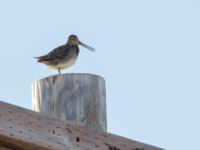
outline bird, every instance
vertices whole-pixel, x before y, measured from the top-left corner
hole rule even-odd
[[[80,45],[84,47],[93,52],[95,51],[95,49],[85,44],[78,39],[77,35],[73,34],[69,36],[66,44],[59,46],[55,48],[47,54],[42,56],[37,57],[33,57],[37,59],[37,62],[45,64],[51,69],[53,69],[58,70],[58,74],[60,75],[62,70],[71,66],[74,65],[78,57],[79,53],[79,48],[78,46]]]

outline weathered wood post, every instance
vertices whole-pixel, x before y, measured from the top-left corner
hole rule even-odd
[[[95,75],[87,74],[64,74],[60,75],[56,75],[35,81],[32,85],[32,110],[40,112],[46,115],[55,117],[64,120],[69,120],[77,123],[86,127],[101,131],[106,131],[107,127],[106,116],[106,99],[105,82],[103,78],[99,76]]]

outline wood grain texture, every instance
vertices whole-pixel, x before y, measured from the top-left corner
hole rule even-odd
[[[13,149],[8,148],[6,147],[2,147],[0,144],[0,150],[15,150]]]
[[[95,75],[87,74],[63,74],[61,75],[57,75],[49,77],[39,80],[35,81],[32,85],[32,109],[43,114],[64,120],[69,120],[89,128],[102,131],[106,131],[107,126],[106,123],[106,97],[105,82],[103,78],[99,76]]]
[[[64,121],[43,115],[40,113],[9,104],[0,101],[0,145],[9,149],[18,150],[160,150],[162,149],[149,145],[145,144],[132,140],[101,131],[97,131],[86,128],[70,121]]]

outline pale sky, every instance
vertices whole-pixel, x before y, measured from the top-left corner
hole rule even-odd
[[[78,59],[76,65],[63,71],[63,73],[89,73],[101,75],[106,80],[107,96],[107,108],[108,132],[123,136],[128,138],[160,147],[171,150],[177,150],[200,149],[199,143],[200,135],[200,61],[200,1],[194,0],[130,0],[116,1],[112,0],[108,1],[104,0],[98,1],[87,0],[81,1],[76,0],[72,1],[60,0],[36,0],[32,1],[22,0],[0,0],[0,46],[1,56],[0,63],[1,73],[0,84],[0,100],[31,109],[31,83],[38,79],[57,74],[57,71],[50,70],[44,65],[36,63],[33,57],[45,54],[54,48],[65,43],[69,34],[77,34],[80,40],[96,49],[96,53],[92,53],[80,47],[81,51]]]

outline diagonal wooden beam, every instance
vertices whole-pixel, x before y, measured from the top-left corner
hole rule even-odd
[[[53,118],[47,117],[39,113],[26,109],[16,106],[2,102],[0,102],[0,146],[5,147],[8,149],[21,150],[162,150],[159,148],[132,140],[122,137],[105,132],[91,130],[76,124],[69,121],[63,121]]]

